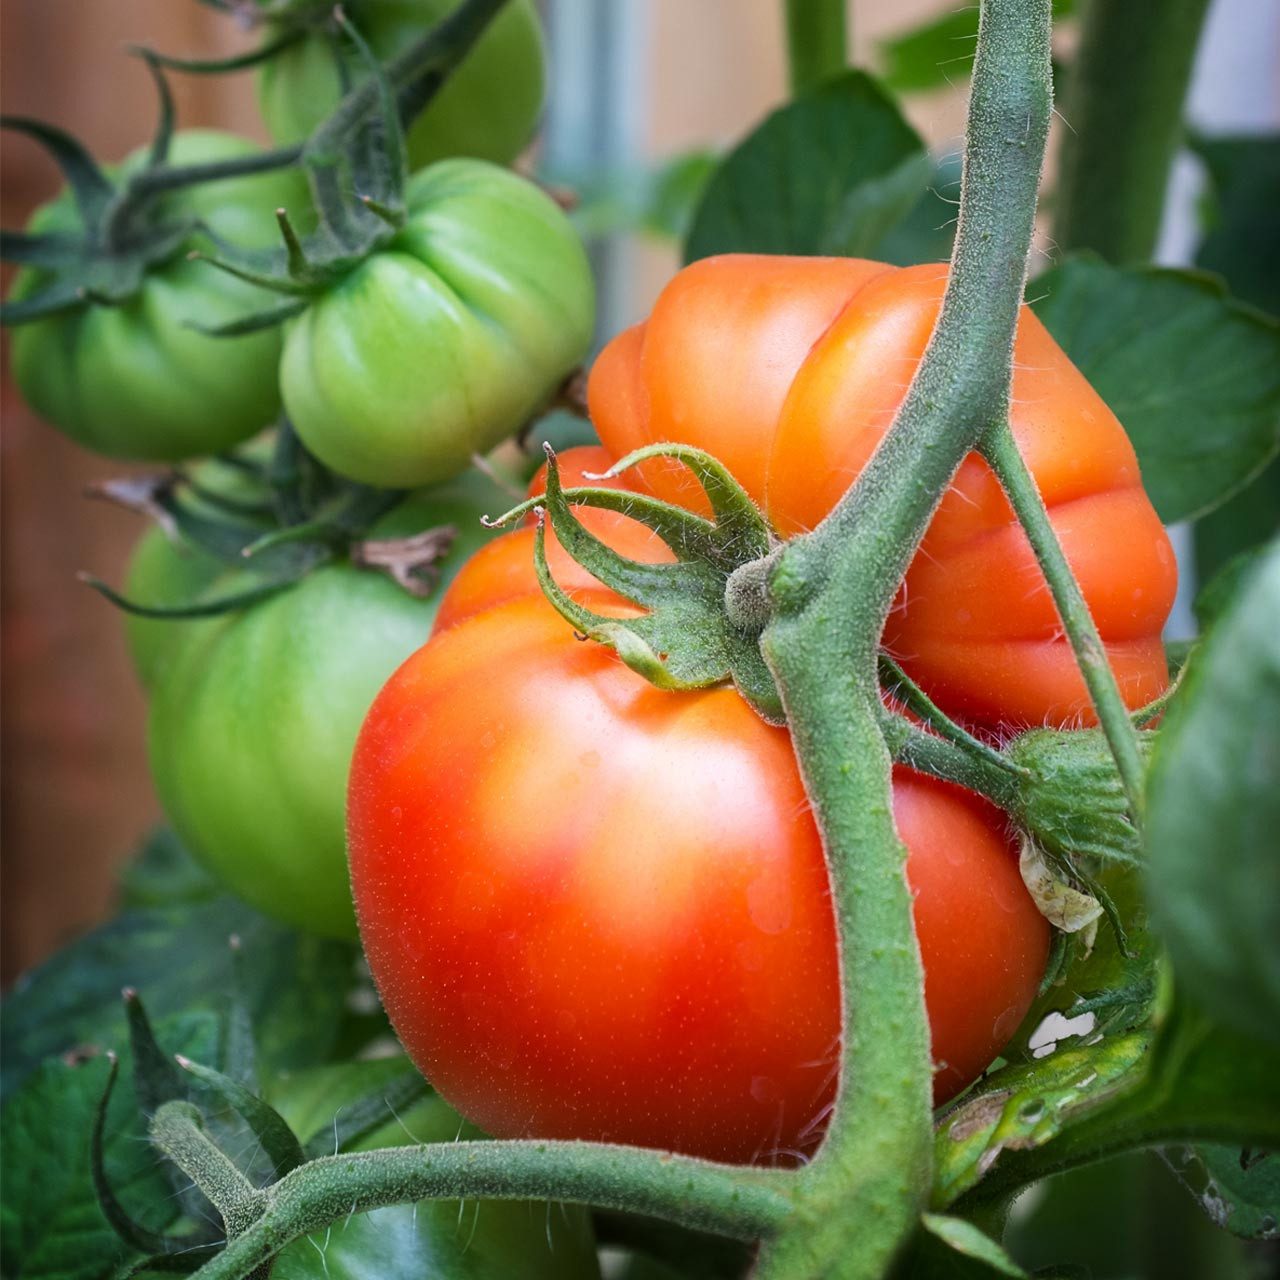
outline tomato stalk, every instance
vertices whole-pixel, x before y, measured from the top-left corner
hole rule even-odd
[[[1208,0],[1163,0],[1156,4],[1134,4],[1129,0],[1093,0],[1086,7],[1079,52],[1070,72],[1063,115],[1070,127],[1064,136],[1053,235],[1059,250],[1093,249],[1116,264],[1148,262],[1156,245],[1170,167],[1182,134],[1182,107]]]
[[[1050,521],[1036,484],[1019,452],[1007,422],[996,424],[983,439],[981,453],[997,475],[1041,566],[1123,782],[1135,826],[1141,828],[1145,769],[1138,743],[1137,733],[1112,671],[1104,645]]]
[[[792,1210],[785,1177],[774,1171],[747,1169],[646,1150],[582,1142],[483,1141],[408,1147],[325,1157],[303,1165],[260,1192],[266,1211],[194,1274],[202,1280],[228,1280],[249,1275],[288,1242],[351,1215],[386,1205],[412,1203],[425,1199],[557,1199],[653,1215],[675,1223],[750,1242],[773,1233]],[[188,1133],[184,1143],[197,1141]]]
[[[760,641],[785,705],[798,760],[827,850],[840,951],[844,1044],[838,1095],[827,1138],[811,1165],[797,1177],[797,1211],[767,1248],[762,1276],[881,1276],[912,1231],[928,1195],[932,1162],[929,1036],[902,844],[894,827],[889,785],[890,757],[879,727],[878,644],[896,590],[936,507],[964,456],[1008,410],[1014,334],[1022,298],[1051,102],[1049,0],[991,0],[983,6],[971,98],[959,224],[951,274],[937,326],[895,421],[855,485],[814,532],[777,550],[767,584],[773,613]]]
[[[848,31],[846,0],[785,0],[785,12],[790,88],[792,95],[797,96],[843,70],[847,62]]]

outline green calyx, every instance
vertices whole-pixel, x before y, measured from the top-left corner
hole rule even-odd
[[[547,492],[508,511],[497,523],[506,523],[534,509],[545,509],[554,533],[568,554],[607,587],[647,610],[640,617],[618,618],[595,612],[563,590],[556,582],[547,563],[544,526],[540,524],[535,546],[537,574],[551,603],[581,633],[616,650],[626,664],[662,689],[698,689],[731,681],[752,707],[770,723],[782,723],[785,718],[771,677],[758,649],[758,630],[740,625],[741,611],[726,608],[726,598],[739,570],[768,555],[775,541],[762,515],[722,464],[703,451],[687,446],[660,444],[637,450],[617,462],[606,475],[614,476],[647,459],[661,456],[681,461],[695,474],[712,507],[712,521],[647,495],[591,487],[562,488],[554,452],[548,447]],[[615,511],[651,528],[677,557],[675,563],[642,563],[621,555],[584,527],[572,511],[575,504]]]
[[[81,579],[126,612],[141,618],[177,619],[215,616],[241,609],[293,584],[323,564],[346,558],[360,567],[387,574],[412,595],[426,598],[435,587],[437,566],[451,546],[458,529],[449,524],[401,537],[374,537],[375,527],[407,498],[405,491],[377,489],[337,478],[306,452],[287,423],[280,428],[270,454],[256,450],[212,460],[190,474],[178,471],[107,483],[93,493],[152,518],[180,554],[210,565],[208,576],[193,565],[196,591],[191,599],[150,600],[129,598],[88,573]],[[206,592],[204,578],[237,569],[235,589],[224,594]]]

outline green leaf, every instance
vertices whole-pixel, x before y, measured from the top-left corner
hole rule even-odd
[[[1219,570],[1197,594],[1193,603],[1193,612],[1202,633],[1206,632],[1218,618],[1228,611],[1251,579],[1251,575],[1265,559],[1267,547],[1258,546],[1238,554]]]
[[[1275,220],[1280,204],[1280,134],[1213,137],[1192,136],[1189,144],[1205,163],[1210,179],[1210,229],[1196,256],[1197,265],[1222,275],[1235,297],[1280,315],[1280,236],[1276,235]]]
[[[972,1223],[962,1218],[926,1213],[922,1218],[923,1227],[952,1251],[982,1264],[985,1273],[1021,1280],[1029,1280],[1027,1274],[1009,1255],[1003,1248]]]
[[[896,93],[927,91],[959,84],[971,74],[978,30],[979,6],[974,3],[962,8],[948,11],[938,17],[878,43],[879,59],[883,68],[883,83]],[[1054,0],[1052,8],[1055,19],[1067,16],[1075,10],[1074,0]]]
[[[0,1081],[6,1094],[44,1059],[84,1044],[112,1044],[123,1033],[124,1017],[118,996],[125,986],[140,991],[153,1018],[192,1009],[222,1009],[233,987],[232,959],[227,940],[234,935],[241,939],[248,1003],[259,1032],[259,1056],[269,1067],[323,1062],[338,1033],[348,991],[353,985],[355,950],[351,945],[309,938],[268,920],[237,900],[224,895],[209,900],[130,909],[62,950],[20,980],[0,1008]]]
[[[1041,1061],[1004,1068],[983,1082],[939,1123],[936,1144],[934,1203],[945,1207],[976,1187],[1006,1152],[1027,1152],[1046,1145],[1079,1117],[1090,1113],[1111,1098],[1126,1093],[1151,1046],[1148,1036],[1135,1033],[1076,1048],[1059,1050]]]
[[[570,220],[583,238],[599,237],[621,231],[639,232],[659,238],[680,241],[686,234],[708,180],[720,162],[719,153],[707,149],[696,149],[674,155],[652,166],[616,172],[576,182],[570,177],[566,184],[578,193],[578,204],[570,213]]]
[[[125,908],[159,907],[206,901],[218,897],[223,891],[203,865],[197,861],[169,828],[159,827],[149,836],[139,854],[127,864],[120,877],[120,905]]]
[[[947,261],[951,254],[957,220],[962,162],[961,153],[953,152],[938,158],[933,176],[924,193],[904,218],[888,231],[869,255],[872,259],[900,266]]]
[[[7,1101],[0,1115],[0,1182],[0,1272],[27,1280],[94,1280],[108,1276],[128,1252],[100,1210],[91,1174],[90,1143],[95,1114],[110,1072],[104,1056],[83,1060],[49,1060],[37,1068]],[[161,1161],[147,1141],[143,1119],[134,1097],[127,1062],[108,1108],[104,1156],[108,1183],[131,1217],[152,1231],[163,1231],[173,1224],[177,1210]],[[169,1021],[165,1029],[166,1043],[190,1053],[209,1054],[217,1038],[216,1020],[210,1014]],[[119,1043],[124,1059],[128,1056],[122,1037]]]
[[[1148,781],[1149,898],[1153,923],[1168,946],[1180,983],[1216,1017],[1240,1032],[1280,1045],[1280,631],[1280,542],[1273,545],[1230,611],[1215,626],[1170,708],[1158,742]]]
[[[826,82],[774,112],[727,156],[708,182],[685,247],[685,262],[725,252],[867,256],[919,200],[934,167],[920,139],[876,81],[864,73],[852,70]]]
[[[1200,582],[1207,582],[1238,555],[1263,545],[1280,533],[1280,461],[1274,461],[1243,490],[1194,525],[1193,531],[1195,568]]]
[[[1216,1225],[1245,1239],[1275,1239],[1280,1237],[1280,1158],[1273,1154],[1216,1145],[1167,1149],[1163,1154],[1168,1164]]]
[[[1118,269],[1090,256],[1078,256],[1035,280],[1033,308],[1057,341],[1122,422],[1136,449],[1145,485],[1161,518],[1167,522],[1197,517],[1222,503],[1259,473],[1280,449],[1280,323],[1232,300],[1213,279],[1191,272],[1162,269]]]

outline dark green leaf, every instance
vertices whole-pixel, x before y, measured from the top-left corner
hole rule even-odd
[[[942,156],[937,162],[934,174],[925,191],[912,209],[881,240],[870,255],[873,259],[901,266],[946,261],[950,258],[957,219],[962,161],[960,152]]]
[[[258,1030],[260,1059],[269,1065],[298,1065],[323,1061],[338,1032],[348,990],[353,984],[354,947],[300,935],[264,918],[240,902],[225,895],[209,900],[130,910],[67,947],[21,979],[0,1009],[0,1064],[6,1094],[45,1058],[85,1043],[109,1044],[123,1035],[124,1019],[119,996],[127,985],[139,990],[153,1019],[188,1009],[222,1009],[233,986],[229,937],[241,938],[249,982],[248,1001]]]
[[[90,1143],[95,1114],[109,1074],[107,1059],[97,1057],[74,1064],[52,1059],[40,1065],[6,1103],[0,1115],[3,1202],[0,1208],[0,1272],[27,1280],[96,1280],[110,1275],[127,1251],[100,1210],[91,1175]],[[178,1210],[158,1156],[146,1140],[144,1122],[133,1094],[126,1052],[121,1039],[123,1068],[108,1111],[104,1155],[107,1178],[115,1195],[133,1219],[154,1232],[170,1227]],[[217,1037],[216,1019],[207,1015],[169,1021],[163,1031],[167,1043],[191,1053],[212,1054]]]
[[[851,70],[792,101],[772,114],[726,157],[707,184],[685,247],[686,262],[725,252],[866,256],[920,199],[934,167],[918,136],[883,90],[867,74]]]
[[[1081,1280],[1163,1280],[1174,1277],[1210,1277],[1214,1280],[1257,1280],[1257,1270],[1248,1264],[1243,1245],[1188,1208],[1185,1192],[1157,1152],[1142,1150],[1050,1177],[1031,1190],[1011,1218],[1003,1241],[1013,1257],[1039,1277],[1044,1267],[1070,1265]]]
[[[1200,582],[1207,582],[1238,555],[1263,545],[1280,533],[1280,461],[1273,461],[1254,481],[1224,504],[1196,523],[1193,530],[1196,571]]]
[[[157,907],[207,901],[220,895],[221,888],[205,868],[190,853],[169,828],[159,827],[152,833],[137,856],[126,866],[120,877],[120,906],[125,907]]]
[[[1280,237],[1276,233],[1276,219],[1280,204],[1280,134],[1209,138],[1193,137],[1190,144],[1208,168],[1212,191],[1210,230],[1195,259],[1198,266],[1223,275],[1234,296],[1280,315]]]
[[[1169,948],[1179,980],[1217,1018],[1241,1032],[1280,1044],[1280,627],[1280,545],[1274,544],[1227,615],[1217,623],[1170,709],[1156,749],[1148,784],[1149,899],[1154,923]]]
[[[1208,1146],[1169,1149],[1164,1154],[1169,1166],[1195,1197],[1216,1225],[1246,1239],[1276,1239],[1280,1234],[1280,1155],[1209,1144]]]
[[[979,8],[977,2],[962,8],[949,10],[938,17],[888,39],[880,41],[878,45],[884,83],[896,93],[931,90],[959,84],[971,74],[978,30]],[[1075,8],[1074,0],[1053,0],[1054,18],[1067,17]]]
[[[1207,631],[1219,617],[1228,611],[1250,579],[1252,574],[1265,559],[1267,547],[1259,546],[1243,552],[1236,556],[1220,569],[1197,594],[1193,603],[1193,611],[1201,632]]]
[[[1167,522],[1196,517],[1217,506],[1250,481],[1280,449],[1280,325],[1259,312],[1234,302],[1213,279],[1193,273],[1161,269],[1119,269],[1084,255],[1068,261],[1032,283],[1033,306],[1041,320],[1124,425],[1137,451],[1143,480],[1159,514]]]

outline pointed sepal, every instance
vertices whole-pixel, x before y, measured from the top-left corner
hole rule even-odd
[[[604,585],[645,611],[638,616],[622,617],[596,612],[557,585],[547,562],[543,525],[535,538],[535,566],[542,588],[558,611],[581,633],[614,649],[625,664],[659,687],[672,690],[700,689],[731,681],[764,719],[780,724],[784,717],[774,683],[759,651],[757,631],[739,626],[726,609],[726,592],[736,571],[767,556],[775,543],[763,517],[727,470],[710,455],[687,446],[657,445],[633,453],[610,468],[609,479],[646,458],[676,457],[697,476],[713,512],[710,520],[652,497],[613,489],[562,488],[554,451],[549,448],[546,493],[509,511],[499,523],[542,507],[563,550]],[[645,563],[622,556],[580,521],[572,508],[580,505],[615,511],[651,528],[675,555],[675,563]]]
[[[242,1117],[272,1163],[274,1182],[306,1161],[305,1156],[296,1136],[282,1117],[265,1101],[228,1075],[180,1056],[175,1060],[179,1066],[206,1087]]]

